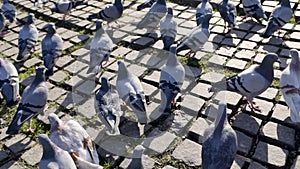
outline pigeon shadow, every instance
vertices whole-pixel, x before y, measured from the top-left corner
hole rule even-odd
[[[131,3],[126,6],[124,6],[124,9],[127,9],[131,7],[137,3],[137,0],[134,0],[130,2]]]
[[[295,134],[295,130],[291,128],[281,125],[283,124],[278,124],[277,127],[277,133],[278,139],[279,141],[283,141],[289,145],[290,146],[285,147],[285,148],[293,150],[295,150],[295,148],[296,144],[295,146],[296,141],[295,139],[296,135]],[[290,117],[288,117],[283,121],[286,123],[291,123]],[[286,153],[285,151],[286,155],[288,155],[287,151]]]

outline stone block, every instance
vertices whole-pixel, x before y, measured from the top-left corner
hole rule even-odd
[[[172,156],[177,159],[183,161],[190,166],[200,166],[202,162],[201,154],[202,150],[202,146],[201,145],[187,139],[185,139],[182,143],[178,145],[174,151],[173,150]]]

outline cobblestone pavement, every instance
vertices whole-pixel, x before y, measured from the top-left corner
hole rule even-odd
[[[53,1],[48,2],[43,10],[34,7],[32,2],[27,0],[15,0],[11,2],[20,10],[17,17],[20,22],[32,11],[37,17],[36,24],[39,30],[48,22],[55,22],[64,41],[64,49],[63,56],[57,62],[54,75],[48,80],[47,85],[49,89],[49,108],[47,113],[56,112],[65,120],[72,116],[81,122],[99,146],[98,151],[101,156],[101,165],[108,167],[116,167],[125,168],[130,161],[129,157],[135,145],[141,143],[146,149],[143,161],[145,168],[201,168],[201,155],[203,132],[214,119],[216,115],[213,110],[214,105],[213,100],[218,100],[225,96],[228,103],[228,112],[230,123],[237,132],[238,140],[238,152],[232,169],[291,168],[300,168],[299,132],[300,128],[291,122],[288,109],[279,90],[279,79],[281,72],[286,66],[289,59],[289,49],[294,48],[300,50],[300,25],[296,24],[300,17],[300,7],[297,0],[291,0],[291,5],[294,11],[294,18],[281,30],[281,34],[277,33],[269,39],[262,39],[259,34],[264,26],[255,23],[250,18],[242,21],[241,3],[237,0],[232,1],[237,5],[239,13],[237,20],[238,27],[227,34],[223,32],[223,23],[218,12],[214,12],[210,24],[211,35],[208,42],[203,49],[194,55],[189,51],[183,51],[179,55],[186,68],[186,78],[181,95],[176,106],[177,110],[168,117],[158,122],[146,125],[145,139],[133,139],[139,136],[139,131],[131,113],[127,111],[126,118],[122,118],[120,125],[122,136],[118,137],[109,137],[104,134],[104,128],[95,113],[92,93],[100,86],[98,81],[101,75],[106,75],[114,86],[116,81],[117,65],[116,60],[124,59],[130,71],[139,76],[146,94],[151,99],[147,109],[151,113],[151,118],[155,119],[156,109],[160,102],[158,84],[160,69],[166,60],[167,54],[161,50],[163,45],[160,39],[154,36],[144,36],[145,30],[138,30],[135,25],[148,10],[136,11],[136,8],[143,0],[134,1],[128,0],[124,2],[124,14],[118,21],[121,27],[112,22],[113,30],[107,30],[114,42],[115,46],[110,58],[103,72],[95,78],[93,74],[86,74],[89,61],[89,43],[95,29],[94,24],[86,20],[88,15],[97,12],[111,1],[107,0],[101,1],[92,0],[88,1],[88,6],[78,6],[65,21],[61,20],[62,15],[57,13],[51,14],[49,8],[53,6]],[[253,64],[260,63],[265,52],[274,52],[278,54],[283,63],[275,69],[275,79],[271,87],[255,99],[255,103],[261,107],[262,112],[253,112],[248,107],[242,106],[242,96],[226,91],[215,94],[207,92],[212,83],[220,80],[224,75],[228,76],[241,71]],[[50,126],[45,116],[38,115],[36,135],[27,134],[23,132],[14,136],[6,136],[5,132],[16,108],[8,109],[2,104],[0,115],[1,119],[0,140],[0,168],[6,169],[25,168],[36,168],[42,155],[42,150],[36,139],[37,133],[43,131],[48,131]],[[10,31],[0,42],[0,52],[3,57],[12,60],[19,69],[22,89],[31,82],[35,66],[42,64],[40,44],[34,55],[23,64],[16,63],[18,34],[21,24],[13,24],[8,27]],[[188,6],[167,2],[173,8],[178,26],[177,43],[196,26],[195,17],[195,4]],[[269,16],[277,1],[262,0],[263,7]],[[41,32],[39,37],[41,41],[45,34]],[[210,1],[216,7],[217,1]],[[193,56],[188,58],[184,56]]]

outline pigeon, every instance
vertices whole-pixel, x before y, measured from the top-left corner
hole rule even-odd
[[[226,103],[221,102],[218,109],[219,117],[215,121],[215,123],[204,131],[204,141],[202,147],[202,169],[229,169],[233,163],[237,150],[237,136],[235,132],[228,123],[227,118]]]
[[[166,0],[156,0],[158,1],[153,4],[148,12],[137,25],[137,28],[140,29],[147,28],[148,30],[151,29],[155,29],[160,22],[160,21],[166,14],[167,13]]]
[[[38,137],[38,139],[43,148],[43,154],[41,159],[39,163],[39,168],[42,169],[75,169],[77,168],[73,160],[68,152],[63,150],[57,146],[50,140],[46,134],[40,134]]]
[[[46,108],[47,101],[48,97],[48,89],[46,85],[45,78],[45,74],[46,68],[43,66],[41,66],[36,69],[36,75],[33,81],[30,85],[26,87],[22,95],[21,102],[19,103],[17,111],[15,115],[6,132],[6,134],[13,135],[18,133],[18,131],[23,124],[27,121],[29,121],[29,131],[33,133],[33,129],[31,127],[31,119],[39,114],[43,115]]]
[[[164,112],[170,112],[171,110],[171,105],[177,95],[181,90],[181,88],[183,84],[185,76],[185,70],[183,66],[177,58],[176,53],[176,45],[172,45],[170,49],[169,58],[165,66],[164,65],[161,71],[159,87],[161,91],[161,101],[160,105],[162,110],[164,110]]]
[[[100,72],[102,68],[102,64],[104,61],[108,61],[110,54],[113,48],[113,42],[102,26],[102,22],[101,21],[97,21],[96,24],[96,31],[97,29],[95,36],[92,41],[90,45],[90,61],[89,68],[87,71],[87,73],[96,73],[96,74]]]
[[[5,34],[4,31],[6,28],[5,22],[5,18],[2,11],[0,9],[0,32],[2,36]]]
[[[299,123],[300,121],[300,80],[299,76],[300,70],[300,59],[299,52],[295,49],[290,49],[290,54],[292,58],[290,63],[284,70],[281,75],[280,82],[280,87],[284,98],[287,104],[290,109],[290,116],[292,121],[295,122]]]
[[[95,108],[98,115],[103,124],[105,125],[107,129],[107,133],[110,135],[119,135],[120,133],[118,126],[119,126],[120,120],[120,116],[124,113],[122,113],[120,105],[119,96],[116,90],[114,90],[106,77],[102,77],[101,80],[101,87],[96,93],[95,104]]]
[[[157,0],[147,0],[147,1],[137,6],[137,11],[140,11],[146,8],[150,8]]]
[[[132,159],[130,163],[127,168],[128,169],[144,169],[142,162],[142,158],[143,152],[145,149],[142,145],[137,145],[134,149],[133,156],[132,154]]]
[[[38,41],[38,36],[39,34],[37,29],[34,23],[34,14],[30,13],[27,18],[27,22],[26,23],[22,28],[19,33],[18,45],[19,51],[17,58],[17,60],[22,61],[23,61],[27,60],[30,55],[31,50],[32,50],[37,43]]]
[[[212,13],[213,9],[211,5],[208,1],[209,0],[204,0],[197,6],[196,11],[196,20],[197,26],[201,25],[203,21],[205,15],[209,14],[212,15]]]
[[[85,160],[81,158],[75,154],[73,153],[71,153],[71,157],[72,157],[77,167],[77,169],[103,169],[103,167],[97,164],[92,163]]]
[[[224,86],[227,90],[231,91],[236,92],[246,97],[246,99],[248,102],[252,110],[259,110],[259,108],[253,104],[253,98],[264,92],[271,84],[274,78],[274,72],[273,65],[276,61],[280,63],[280,61],[276,53],[268,53],[264,58],[262,62],[259,66],[255,65],[253,65],[247,69],[238,74],[228,78],[226,81],[226,85],[223,81],[223,80],[212,85],[211,91],[214,91],[223,90]]]
[[[262,19],[267,20],[267,16],[266,16],[261,4],[260,0],[242,0],[243,7],[244,13],[245,11],[246,16],[250,16],[255,18],[260,24],[262,23],[260,19],[260,18],[264,18]],[[246,18],[245,16],[244,18]]]
[[[67,122],[63,122],[56,114],[52,113],[51,112],[48,116],[51,125],[50,134],[50,140],[64,150],[67,151],[72,154],[73,153],[77,156],[89,162],[91,162],[95,164],[99,164],[99,158],[96,150],[95,145],[91,138],[86,131],[77,121],[73,120],[68,120]]]
[[[19,83],[18,72],[14,65],[10,62],[1,58],[0,59],[0,89],[3,96],[6,101],[6,105],[9,107],[15,105],[18,101],[20,97],[19,94]]]
[[[51,8],[51,12],[53,13],[55,12],[64,14],[63,16],[63,20],[65,20],[67,14],[70,14],[72,9],[76,8],[78,6],[83,5],[87,5],[87,1],[83,0],[73,1],[74,0],[69,1],[71,0],[58,0],[60,1],[56,2],[55,7]]]
[[[8,0],[3,0],[3,4],[1,10],[2,8],[3,15],[4,13],[5,18],[7,18],[10,23],[12,23],[16,20],[16,16],[17,12],[15,6],[8,2]]]
[[[107,21],[109,27],[109,23],[113,21],[115,21],[121,17],[123,13],[124,7],[123,9],[123,5],[121,1],[122,0],[115,0],[114,4],[107,5],[104,9],[99,12],[100,13],[90,15],[88,18],[88,20],[96,19],[101,19],[105,21]]]
[[[54,72],[53,71],[57,58],[61,56],[62,55],[63,45],[63,41],[59,34],[56,32],[56,28],[54,24],[52,23],[49,24],[45,26],[47,26],[47,33],[43,40],[42,41],[42,54],[45,66],[47,69],[46,73],[46,77],[52,76]]]
[[[177,23],[174,19],[173,16],[173,12],[172,8],[169,7],[168,9],[168,13],[165,17],[165,18],[161,20],[160,25],[160,31],[164,45],[163,50],[169,51],[170,47],[174,42],[176,37],[177,31]]]
[[[220,14],[224,21],[224,28],[226,28],[226,23],[228,23],[228,25],[230,28],[234,28],[236,24],[236,16],[237,14],[235,6],[232,2],[229,2],[229,0],[224,0],[220,3],[219,8],[219,10]]]
[[[145,97],[143,89],[140,81],[138,77],[133,74],[129,72],[125,65],[123,61],[118,61],[118,66],[119,66],[118,70],[118,74],[116,82],[116,87],[120,97],[134,112],[137,117],[139,123],[142,124],[146,124],[148,120],[145,103]]]
[[[186,35],[180,43],[177,49],[177,53],[184,50],[190,49],[194,52],[195,52],[199,51],[202,47],[208,40],[210,35],[209,26],[209,22],[212,16],[211,14],[208,14],[204,16],[202,24],[194,28],[190,34]]]
[[[45,4],[49,2],[49,0],[35,0],[34,6],[35,6],[39,8],[43,8]]]
[[[290,1],[288,0],[282,0],[280,6],[277,6],[272,12],[269,18],[267,26],[263,32],[264,33],[260,34],[261,37],[266,38],[270,37],[274,32],[280,29],[287,23],[289,22],[292,17],[293,13],[292,9],[290,5]]]

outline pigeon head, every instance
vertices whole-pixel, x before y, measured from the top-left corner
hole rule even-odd
[[[8,3],[8,0],[3,0],[3,3]]]
[[[166,5],[166,0],[157,0],[158,5],[159,4]]]
[[[51,145],[50,144],[50,140],[49,137],[45,134],[40,134],[38,137],[38,139],[40,143],[41,144],[47,146]]]
[[[34,21],[35,17],[33,13],[30,13],[27,18],[27,23],[30,24],[34,23]]]
[[[49,23],[47,27],[47,31],[49,34],[53,34],[56,33],[56,28],[54,23]]]
[[[102,21],[96,21],[95,25],[96,23],[96,30],[98,30],[102,28],[103,26],[102,25]]]
[[[62,123],[62,119],[61,121],[58,116],[54,113],[50,113],[48,116],[48,120],[49,120],[51,126],[51,130],[55,130],[56,129],[60,126],[61,126],[63,122]]]
[[[224,127],[227,123],[227,112],[226,108],[227,106],[225,102],[224,101],[220,101],[219,103],[218,112],[218,116],[216,120],[215,121],[215,129],[214,134],[218,135],[220,136]]]
[[[54,147],[55,146],[46,134],[40,134],[38,137],[39,143],[42,145],[43,149],[43,154],[42,159],[49,159],[55,156]],[[56,148],[58,148],[57,146]]]
[[[173,9],[170,7],[167,8],[168,12],[168,15],[173,16]]]
[[[39,76],[44,76],[45,73],[47,69],[45,66],[40,66],[36,68],[36,75]]]
[[[291,7],[290,5],[290,1],[288,0],[282,0],[281,3],[282,6]]]
[[[290,52],[290,54],[292,58],[291,64],[294,64],[295,66],[299,66],[300,62],[299,52],[295,49],[291,49]]]
[[[275,61],[276,62],[281,63],[281,62],[277,54],[273,53],[268,53],[264,58],[262,62],[262,65],[273,65]]]
[[[101,80],[101,88],[108,90],[109,89],[109,85],[107,77],[102,77]]]

